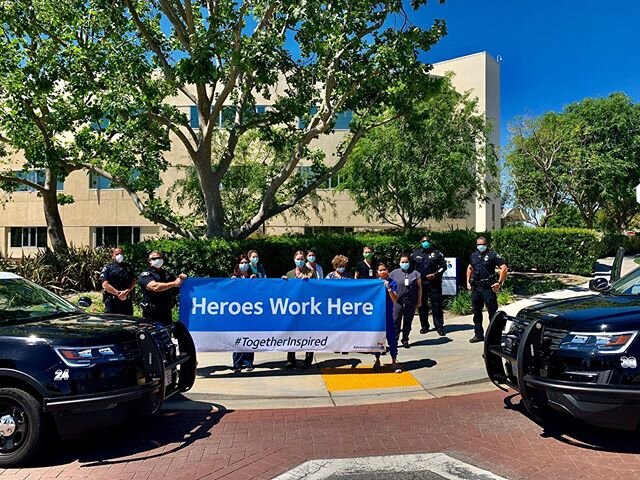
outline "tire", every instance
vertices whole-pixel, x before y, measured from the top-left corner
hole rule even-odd
[[[37,453],[41,444],[42,432],[42,417],[40,403],[31,395],[23,390],[15,388],[0,388],[0,467],[9,467],[19,465],[34,457]]]

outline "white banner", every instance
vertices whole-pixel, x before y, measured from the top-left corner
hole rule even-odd
[[[447,264],[447,270],[443,273],[442,291],[443,295],[449,296],[453,296],[457,295],[458,280],[457,279],[457,257],[444,257]]]

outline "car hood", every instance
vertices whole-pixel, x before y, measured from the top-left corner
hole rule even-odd
[[[135,338],[135,333],[142,329],[154,328],[153,324],[131,317],[115,315],[102,315],[74,314],[68,316],[32,321],[16,324],[11,324],[0,327],[0,336],[27,339],[31,341],[46,341],[53,344],[63,343],[69,346],[76,345],[86,345],[95,344],[96,341],[100,343],[108,343],[131,340]]]
[[[605,332],[640,329],[640,296],[619,296],[604,293],[599,295],[575,297],[541,304],[523,309],[517,316],[529,319],[543,319],[546,326],[565,330]]]

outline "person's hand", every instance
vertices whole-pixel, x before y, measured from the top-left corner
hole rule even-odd
[[[258,277],[254,274],[253,274],[248,278],[254,279],[252,278],[256,278]]]
[[[491,287],[492,291],[495,293],[496,293],[500,290],[501,286],[500,283],[496,282]]]
[[[389,282],[388,280],[384,280],[384,284],[385,288],[389,288]]]
[[[429,280],[431,281],[436,279],[436,276],[433,272],[432,274],[428,274],[426,277],[428,281]]]
[[[179,287],[183,282],[183,280],[181,276],[180,276],[173,282],[175,286],[175,287]]]
[[[124,301],[127,299],[129,292],[128,290],[123,290],[125,291],[119,291],[117,295],[117,297],[120,301]]]
[[[421,308],[422,304],[422,303],[420,300],[416,305],[416,309],[417,309]]]
[[[472,289],[471,284],[470,282],[467,282],[467,290],[471,290]]]
[[[281,277],[281,278],[285,280],[288,280],[288,277],[284,275]]]
[[[179,273],[178,279],[179,277],[182,281],[183,280],[189,277],[186,274],[182,273],[180,275]]]

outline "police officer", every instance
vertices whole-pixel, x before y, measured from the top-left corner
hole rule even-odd
[[[484,335],[482,311],[485,304],[491,320],[498,308],[497,298],[496,294],[502,286],[507,276],[508,268],[502,257],[494,251],[489,249],[488,240],[481,235],[476,241],[477,249],[471,256],[470,263],[467,270],[467,288],[472,290],[472,302],[474,329],[474,335],[469,341],[473,343],[484,341]],[[499,277],[496,276],[496,269],[499,269]]]
[[[164,260],[162,252],[158,251],[151,251],[148,258],[150,267],[146,270],[142,272],[138,281],[143,293],[143,299],[142,306],[144,319],[162,323],[169,326],[172,322],[172,309],[175,303],[175,298],[177,291],[185,278],[187,278],[186,274],[181,274],[177,277],[163,268]]]
[[[442,277],[447,268],[446,260],[443,254],[432,246],[429,235],[424,235],[421,240],[421,247],[415,250],[411,255],[411,259],[414,263],[416,270],[422,274],[422,304],[419,310],[419,315],[421,326],[420,333],[424,334],[430,330],[428,318],[429,312],[429,301],[430,299],[434,326],[440,336],[445,336],[442,295]]]
[[[133,315],[133,306],[131,293],[135,287],[137,278],[129,264],[125,262],[122,248],[117,247],[112,250],[112,257],[113,261],[104,267],[101,272],[99,279],[102,283],[103,293],[103,300],[105,307],[105,313],[128,315]]]

